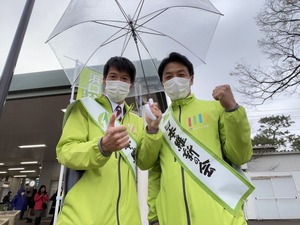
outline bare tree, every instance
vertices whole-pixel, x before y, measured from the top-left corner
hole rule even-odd
[[[264,37],[257,42],[259,46],[270,61],[270,65],[267,69],[256,65],[255,69],[243,61],[238,63],[235,68],[231,73],[232,76],[237,76],[241,85],[241,89],[237,90],[239,92],[247,99],[247,103],[251,105],[259,104],[263,104],[266,100],[271,99],[276,95],[280,93],[286,92],[290,94],[295,94],[300,84],[300,0],[266,0],[265,4],[256,17],[256,22],[260,29],[264,33]],[[252,100],[258,100],[258,102]]]

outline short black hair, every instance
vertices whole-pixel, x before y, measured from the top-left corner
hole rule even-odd
[[[41,185],[39,189],[38,190],[38,194],[41,195],[42,194],[41,191],[42,188],[45,188],[45,193],[46,191],[46,186],[45,185]]]
[[[161,82],[162,80],[164,68],[166,67],[167,63],[168,64],[172,62],[176,62],[181,63],[185,66],[186,66],[190,75],[193,76],[194,74],[194,70],[193,65],[186,56],[180,54],[176,52],[171,52],[168,57],[164,58],[161,62],[158,68],[158,72],[160,79]]]
[[[132,62],[128,59],[124,57],[114,56],[116,57],[111,57],[104,66],[103,71],[103,75],[105,80],[107,78],[108,72],[111,67],[113,67],[120,71],[121,72],[126,72],[130,75],[131,83],[134,83],[136,74],[136,69]]]

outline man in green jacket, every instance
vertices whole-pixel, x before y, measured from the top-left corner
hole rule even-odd
[[[249,161],[252,155],[252,149],[250,135],[250,128],[244,108],[236,103],[229,85],[219,85],[213,91],[212,96],[216,101],[199,100],[191,92],[191,86],[194,80],[193,64],[184,56],[173,52],[161,62],[158,72],[166,93],[171,98],[172,102],[162,118],[159,129],[163,132],[164,141],[161,149],[157,154],[157,161],[149,172],[148,203],[150,210],[148,216],[150,224],[161,225],[242,225],[246,224],[242,208],[242,202],[254,189],[232,166],[241,165]],[[226,163],[225,160],[231,164]],[[241,192],[242,194],[235,194]]]
[[[152,113],[158,118],[153,121],[146,117],[147,124],[146,128],[143,119],[131,112],[133,107],[128,105],[124,101],[134,83],[136,70],[132,62],[123,57],[113,57],[104,65],[103,76],[103,82],[105,86],[105,95],[95,99],[87,98],[80,99],[69,105],[64,120],[64,125],[62,134],[56,149],[58,161],[66,167],[75,170],[84,170],[83,177],[67,192],[62,209],[59,215],[57,225],[118,225],[141,224],[136,188],[135,169],[135,163],[142,169],[148,169],[151,165],[152,151],[156,152],[161,148],[162,136],[158,129],[161,116],[161,112],[155,103],[150,106]],[[114,108],[119,108],[120,112],[114,112]]]

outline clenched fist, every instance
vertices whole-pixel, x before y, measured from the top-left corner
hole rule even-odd
[[[215,100],[218,100],[223,107],[226,111],[231,111],[231,110],[236,108],[237,106],[237,104],[234,98],[233,94],[229,85],[227,85],[229,84],[221,85],[214,88],[212,95]]]

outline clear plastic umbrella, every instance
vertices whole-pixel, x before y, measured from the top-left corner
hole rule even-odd
[[[64,70],[72,86],[78,85],[78,76],[85,67],[101,72],[103,65],[111,56],[125,56],[134,62],[137,68],[137,77],[134,90],[129,94],[137,96],[158,92],[163,90],[157,74],[157,66],[162,58],[166,57],[170,52],[175,51],[188,56],[191,61],[196,65],[203,63],[213,35],[221,14],[212,4],[209,0],[129,0],[72,0],[58,23],[47,40]]]

